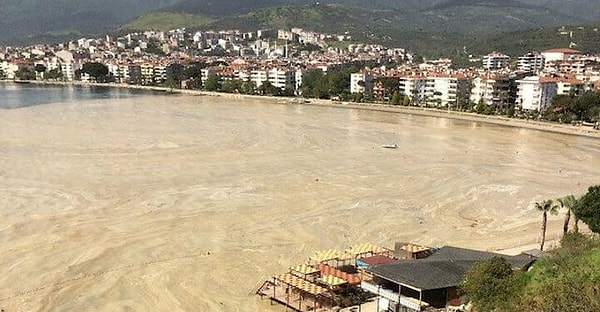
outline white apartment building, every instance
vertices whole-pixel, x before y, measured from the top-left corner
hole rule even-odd
[[[153,71],[154,82],[157,84],[163,83],[167,78],[167,70],[166,66],[158,65],[156,66],[154,66]]]
[[[562,77],[557,79],[556,83],[557,87],[557,95],[580,95],[586,92],[594,89],[594,84],[593,82],[578,80],[580,79]]]
[[[153,83],[154,81],[154,65],[152,64],[146,63],[141,65],[140,64],[141,70],[141,81],[144,85]]]
[[[534,110],[543,111],[551,105],[552,101],[557,94],[557,85],[555,80],[546,77],[532,76],[530,77],[526,77],[521,80],[517,80],[518,89],[517,94],[516,104],[520,106],[524,110]]]
[[[510,80],[508,76],[486,73],[485,73],[477,77],[472,80],[472,88],[469,97],[471,103],[476,104],[481,102],[486,105],[500,105],[507,104],[510,86]]]
[[[75,77],[75,70],[79,69],[79,66],[72,63],[62,63],[60,64],[61,68],[61,71],[63,75],[63,78],[67,81],[73,81]]]
[[[453,106],[458,104],[459,97],[468,95],[469,89],[469,81],[463,75],[454,75],[450,76],[428,77],[426,81],[426,86],[425,95],[427,104],[444,107]]]
[[[295,89],[295,78],[296,72],[294,71],[282,69],[272,68],[268,73],[268,81],[274,86],[283,90],[287,88],[290,89]]]
[[[250,74],[250,81],[254,82],[257,88],[261,86],[266,81],[268,81],[268,71],[266,70],[252,70]]]
[[[117,64],[107,64],[106,66],[108,67],[109,75],[112,75],[115,79],[116,82],[122,82],[123,74],[121,70],[121,66],[120,66]]]
[[[490,105],[490,106],[494,104],[494,92],[496,81],[493,76],[485,75],[473,79],[472,84],[473,87],[471,91],[470,98],[471,103],[475,103],[476,104],[481,102],[486,105]]]
[[[399,94],[406,95],[410,98],[411,104],[416,105],[420,103],[425,99],[426,93],[426,77],[410,76],[400,77],[399,82]]]
[[[543,55],[533,52],[531,52],[519,57],[518,58],[517,69],[521,71],[533,73],[537,73],[541,72],[544,68],[545,63],[545,59]]]
[[[370,94],[372,89],[372,83],[373,77],[368,74],[363,72],[357,73],[352,73],[350,79],[350,93],[357,93]]]
[[[272,68],[268,70],[264,69],[260,70],[252,70],[250,73],[250,81],[253,81],[259,88],[266,80],[274,86],[282,90],[287,88],[291,89],[295,89],[296,79],[296,71],[276,68]]]
[[[559,48],[555,49],[552,49],[541,52],[541,55],[544,56],[545,60],[546,63],[555,62],[561,62],[566,61],[573,57],[577,55],[581,55],[581,52],[576,50],[565,48]]]
[[[6,79],[15,79],[15,74],[19,69],[19,65],[12,62],[3,61],[0,65],[0,69],[4,74],[6,77]]]
[[[482,60],[483,64],[483,68],[487,70],[496,70],[505,68],[509,66],[510,58],[509,56],[500,53],[494,52],[490,53],[490,54],[483,56]]]

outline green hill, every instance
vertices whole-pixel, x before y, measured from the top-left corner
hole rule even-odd
[[[559,47],[572,47],[587,53],[600,53],[600,23],[589,24],[576,26],[545,27],[529,30],[524,30],[504,33],[482,40],[468,49],[470,53],[479,54],[487,53],[491,51],[499,51],[511,55],[521,55],[529,51],[542,51],[548,49]]]
[[[129,22],[121,27],[122,30],[170,30],[184,27],[193,28],[197,28],[202,27],[214,21],[214,18],[204,17],[199,15],[183,13],[163,12],[152,12],[143,15]]]

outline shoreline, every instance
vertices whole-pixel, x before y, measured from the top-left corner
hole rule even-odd
[[[30,81],[28,83],[40,85],[66,85],[92,87],[102,87],[152,91],[195,96],[209,96],[237,100],[249,99],[266,101],[277,104],[308,105],[349,109],[353,109],[405,114],[439,118],[443,118],[475,122],[542,131],[592,138],[600,138],[600,131],[587,126],[562,124],[489,115],[481,115],[473,113],[444,110],[430,108],[370,103],[359,104],[355,103],[320,99],[307,99],[296,97],[281,97],[205,91],[199,90],[177,89],[167,87],[106,83],[68,82]],[[3,80],[2,83],[19,83],[17,82]]]

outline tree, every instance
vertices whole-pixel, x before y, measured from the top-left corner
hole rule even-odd
[[[92,77],[98,82],[103,82],[108,74],[109,72],[108,67],[105,65],[101,63],[97,62],[88,62],[83,64],[81,71],[82,73],[86,73]]]
[[[194,63],[189,65],[184,68],[183,75],[185,79],[197,79],[201,78],[202,74],[202,69],[206,67],[207,65],[208,64],[200,63]]]
[[[262,95],[268,95],[272,96],[279,95],[279,94],[281,91],[280,89],[276,87],[269,81],[263,81],[263,82],[259,88],[258,87],[258,92]]]
[[[399,95],[397,91],[395,91],[392,96],[391,103],[392,105],[396,105],[400,104],[400,102]]]
[[[205,90],[210,91],[216,91],[220,90],[221,86],[218,75],[214,74],[210,74],[204,84],[204,86]]]
[[[244,81],[241,86],[241,93],[246,94],[255,94],[257,88],[256,87],[256,83],[252,81]]]
[[[34,68],[35,72],[41,75],[41,78],[45,77],[42,74],[46,72],[47,68],[45,65],[41,64],[36,64]]]
[[[410,98],[409,96],[405,94],[403,98],[403,105],[406,106],[410,105]]]
[[[59,79],[63,78],[63,74],[61,70],[57,68],[49,70],[45,76],[46,79]]]
[[[240,91],[242,85],[242,81],[238,79],[234,79],[229,81],[223,82],[222,86],[221,91],[228,93],[235,93]]]
[[[600,233],[600,185],[588,187],[588,192],[580,198],[574,206],[573,211],[576,217],[586,223],[592,232],[596,233]]]
[[[522,274],[517,274],[513,273],[511,266],[503,257],[494,257],[493,258],[480,262],[471,267],[465,275],[465,279],[461,286],[461,290],[466,294],[473,304],[477,311],[485,311],[510,310],[511,299],[518,293],[518,289],[522,286],[521,280]]]
[[[24,66],[26,67],[21,67],[16,73],[15,71],[15,76],[20,80],[35,80],[36,76],[35,70],[34,70],[33,66]]]
[[[358,103],[362,102],[363,98],[363,93],[359,92],[354,94],[354,102]]]
[[[306,73],[302,76],[302,92],[303,96],[307,97],[320,98],[324,98],[329,97],[328,82],[326,77],[322,70],[314,70]]]
[[[182,64],[178,63],[171,63],[166,69],[167,85],[174,86],[178,88],[181,88],[181,83],[184,77],[184,67]]]
[[[553,214],[557,214],[558,212],[558,205],[554,204],[553,200],[549,199],[545,200],[541,203],[536,202],[535,207],[538,211],[542,212],[542,237],[540,249],[541,250],[543,251],[545,240],[547,224],[547,215],[548,213]]]
[[[484,113],[487,107],[488,106],[484,103],[483,99],[480,99],[480,100],[477,104],[475,109],[477,114],[481,114]]]
[[[563,227],[563,238],[568,232],[569,228],[569,224],[571,216],[571,211],[575,205],[577,201],[577,200],[574,195],[568,195],[564,197],[557,199],[557,200],[562,208],[566,208],[567,210],[565,214],[565,219]]]

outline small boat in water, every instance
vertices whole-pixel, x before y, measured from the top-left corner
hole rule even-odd
[[[383,148],[396,149],[398,148],[398,145],[394,143],[395,144],[386,144],[382,145]]]

